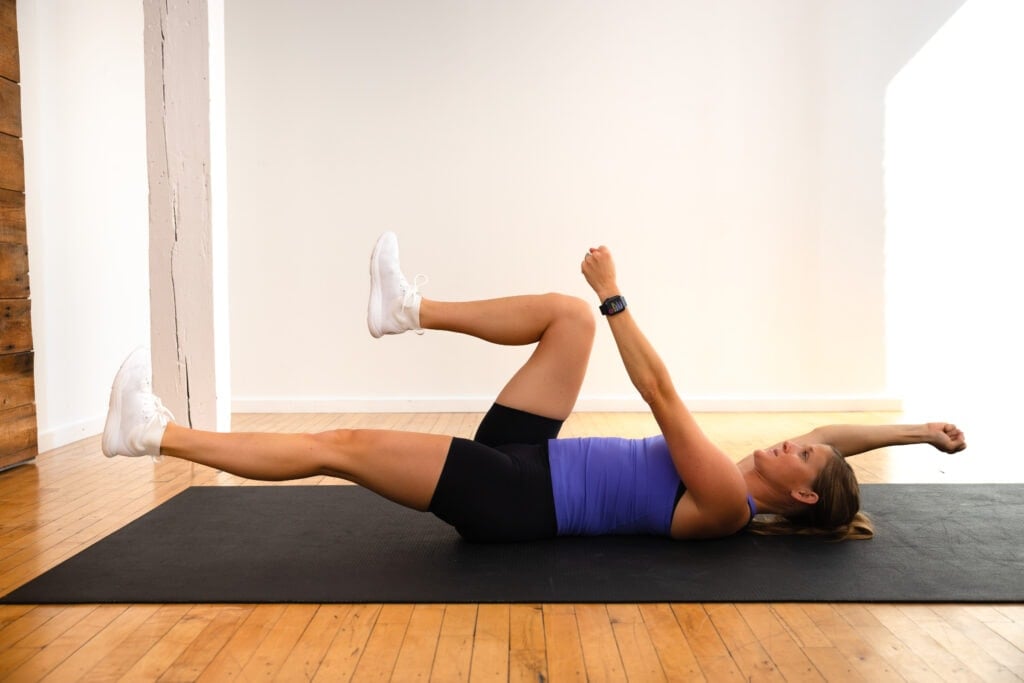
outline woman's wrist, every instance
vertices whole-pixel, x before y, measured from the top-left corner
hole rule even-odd
[[[892,440],[894,445],[909,445],[925,443],[930,444],[933,440],[933,435],[930,431],[927,424],[902,424],[891,426],[897,432]]]

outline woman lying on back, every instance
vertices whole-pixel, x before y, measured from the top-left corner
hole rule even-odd
[[[889,445],[928,443],[948,453],[964,449],[964,435],[953,425],[941,423],[913,426],[828,426],[752,453],[737,464],[707,438],[678,394],[667,369],[626,306],[609,249],[590,248],[580,269],[596,295],[629,377],[658,424],[661,433],[644,439],[607,438],[559,439],[560,428],[573,409],[584,377],[595,333],[594,313],[583,300],[558,293],[449,303],[423,298],[401,271],[396,237],[388,232],[379,239],[371,257],[368,326],[373,337],[425,329],[462,333],[499,345],[536,345],[531,356],[501,390],[473,439],[401,431],[340,429],[317,434],[236,433],[203,432],[178,425],[152,392],[150,359],[145,349],[132,354],[115,377],[102,444],[106,456],[168,455],[254,479],[281,480],[327,475],[350,480],[404,506],[434,513],[468,539],[479,541],[518,541],[564,535],[657,534],[679,539],[715,538],[749,530],[762,533],[812,533],[837,538],[870,538],[873,527],[860,509],[858,481],[844,457]]]

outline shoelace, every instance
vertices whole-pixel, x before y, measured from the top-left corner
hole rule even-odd
[[[148,423],[158,416],[165,417],[167,422],[173,421],[174,417],[170,410],[164,405],[159,397],[149,392],[152,399],[154,411],[147,421]],[[164,457],[160,454],[150,456],[154,463],[161,462]]]
[[[429,281],[428,277],[422,274],[417,274],[414,278],[412,285],[407,288],[404,295],[402,308],[403,312],[414,304],[415,297],[419,292],[419,287],[426,285]],[[414,331],[420,335],[424,334],[423,328],[418,328]]]
[[[153,395],[153,402],[155,410],[154,415],[160,415],[164,417],[169,421],[173,421],[174,417],[170,410],[166,408],[159,397]]]

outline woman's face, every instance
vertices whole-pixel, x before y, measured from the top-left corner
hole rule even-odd
[[[811,485],[830,459],[836,457],[833,449],[828,444],[817,444],[806,446],[801,446],[789,441],[770,448],[755,450],[753,454],[756,470],[770,483],[778,489],[791,492],[802,490],[812,491]]]

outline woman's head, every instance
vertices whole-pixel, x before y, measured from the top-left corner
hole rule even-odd
[[[759,468],[764,476],[781,485],[788,485],[793,503],[773,519],[754,521],[751,530],[761,533],[797,533],[829,536],[837,540],[869,538],[873,536],[873,528],[867,516],[860,512],[859,485],[853,470],[839,451],[829,445],[798,447],[787,442],[772,460],[764,459]],[[798,462],[792,461],[795,454]]]

